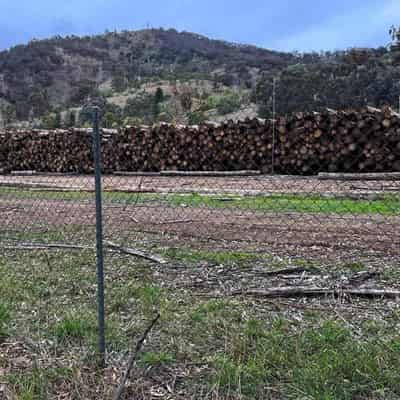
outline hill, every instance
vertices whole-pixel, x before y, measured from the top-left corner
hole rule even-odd
[[[270,117],[272,108],[272,78],[277,77],[276,96],[278,114],[333,108],[395,105],[400,91],[400,52],[378,49],[355,49],[335,53],[311,54],[285,53],[209,39],[201,35],[173,30],[152,29],[136,31],[111,32],[102,35],[81,37],[71,36],[35,41],[0,52],[0,124],[11,124],[18,121],[50,127],[84,124],[87,119],[81,108],[90,96],[98,98],[103,104],[105,125],[109,127],[121,124],[150,123],[161,120],[169,122],[196,123],[206,120],[234,119],[257,116]]]

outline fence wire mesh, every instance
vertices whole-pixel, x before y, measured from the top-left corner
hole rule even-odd
[[[251,141],[256,150],[244,151],[246,159],[240,159],[241,148],[230,139],[228,124],[221,138],[206,143],[207,153],[198,155],[204,148],[193,147],[181,131],[170,135],[175,153],[163,149],[165,137],[158,136],[157,155],[174,161],[172,168],[166,163],[162,172],[109,171],[110,147],[103,151],[104,170],[102,175],[106,286],[106,312],[109,362],[117,369],[121,367],[131,336],[136,337],[156,309],[170,310],[169,305],[181,290],[191,293],[185,304],[193,302],[197,295],[227,297],[272,290],[297,289],[304,292],[325,292],[331,305],[338,294],[343,295],[348,290],[371,297],[380,297],[386,313],[398,308],[391,295],[387,300],[384,291],[396,291],[400,286],[394,277],[400,261],[400,175],[395,167],[382,170],[384,151],[391,152],[399,144],[383,140],[373,148],[363,135],[359,141],[344,144],[343,154],[337,156],[333,173],[332,158],[324,158],[330,140],[320,139],[322,132],[313,131],[314,142],[307,148],[302,135],[292,136],[288,148],[284,130],[278,125],[277,145],[269,148],[263,132],[242,132],[243,138],[253,134]],[[25,319],[25,324],[16,323],[24,335],[31,337],[44,347],[67,340],[71,349],[86,356],[94,351],[91,346],[96,324],[95,250],[95,202],[93,173],[16,172],[0,174],[1,263],[4,278],[2,293],[17,298],[17,320]],[[249,170],[209,171],[180,171],[178,160],[199,159],[206,165],[226,165],[233,165],[239,156],[240,165],[250,165]],[[147,152],[141,147],[140,156],[150,166],[155,153],[153,145]],[[352,300],[349,304],[340,301],[333,307],[341,312],[352,304],[363,308],[367,305]],[[173,329],[173,320],[166,320],[162,323],[171,336],[184,334]],[[256,170],[261,158],[267,158],[267,169]],[[360,171],[372,153],[376,163]],[[16,144],[10,151],[9,157],[21,157]],[[155,348],[161,351],[166,342],[162,338],[156,341]],[[275,152],[275,175],[271,174],[272,151]],[[71,153],[59,163],[67,165],[75,155]],[[298,295],[282,294],[298,304]],[[32,313],[28,316],[22,304],[29,304]],[[92,147],[90,135],[85,138],[85,146]],[[88,344],[84,351],[78,339]],[[81,155],[77,153],[75,163],[79,165]],[[32,144],[31,152],[41,151]],[[290,163],[284,164],[285,153]],[[285,167],[291,172],[283,175]],[[127,158],[135,156],[127,151]]]

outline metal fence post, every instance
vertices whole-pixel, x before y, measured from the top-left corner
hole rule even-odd
[[[96,249],[97,271],[97,288],[98,316],[99,346],[99,351],[100,363],[103,368],[105,365],[105,354],[106,350],[105,331],[104,281],[104,271],[103,248],[102,198],[101,175],[101,137],[99,127],[99,107],[93,107],[93,151],[94,155],[95,177],[96,216]]]

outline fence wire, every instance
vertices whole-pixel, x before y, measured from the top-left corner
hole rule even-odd
[[[291,140],[299,158],[307,159],[308,172],[293,157],[287,174],[282,173],[284,155],[291,153],[277,124],[277,147],[265,148],[261,156],[255,151],[251,169],[240,171],[235,169],[210,171],[170,168],[155,172],[109,170],[107,157],[113,157],[109,147],[103,154],[102,193],[106,286],[106,321],[108,328],[108,358],[121,363],[121,349],[127,349],[126,338],[115,340],[114,324],[119,323],[124,334],[132,329],[132,318],[141,323],[149,316],[131,316],[141,296],[146,312],[154,312],[160,290],[191,290],[214,295],[229,295],[242,291],[300,286],[304,289],[343,289],[355,281],[358,289],[399,289],[397,281],[390,281],[383,275],[386,269],[394,270],[400,263],[400,174],[396,167],[375,171],[372,166],[360,172],[360,164],[365,164],[366,151],[376,156],[377,150],[360,137],[360,142],[347,143],[342,155],[338,155],[338,170],[332,171],[332,159],[326,161],[317,132],[313,149],[304,147],[304,138],[300,134]],[[45,342],[44,326],[50,326],[60,339],[65,333],[57,324],[65,318],[88,316],[89,323],[82,329],[90,330],[96,314],[95,258],[96,229],[95,182],[92,165],[90,173],[85,163],[81,172],[4,171],[0,175],[0,262],[13,264],[15,268],[7,279],[14,282],[22,279],[28,291],[32,277],[40,282],[30,300],[35,311],[29,320],[34,329],[27,334]],[[173,155],[163,152],[163,137],[159,137],[158,155],[176,160],[189,153],[209,166],[217,153],[233,163],[241,152],[230,140],[228,125],[226,131],[227,139],[219,139],[217,148],[210,147],[208,153],[197,157],[190,141]],[[306,268],[330,267],[335,275],[327,276],[284,275],[278,280],[261,268],[279,269],[300,266]],[[352,274],[377,270],[383,278],[368,282]],[[148,147],[148,155],[141,147],[140,158],[151,160],[154,156],[154,147]],[[255,168],[264,155],[268,161],[267,170]],[[127,134],[124,130],[118,133],[102,133],[117,143],[117,136]],[[142,263],[153,262],[164,269],[145,268]],[[69,165],[74,156],[70,152],[60,164]],[[382,147],[399,148],[392,139]],[[16,147],[10,150],[9,157],[19,157]],[[93,147],[92,141],[86,136],[85,146]],[[276,164],[272,175],[270,162],[273,158]],[[134,152],[123,147],[130,158]],[[340,267],[348,268],[346,273],[338,272]],[[396,158],[390,160],[395,167]]]

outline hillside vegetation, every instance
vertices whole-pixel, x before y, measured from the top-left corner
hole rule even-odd
[[[104,107],[104,124],[108,127],[124,124],[137,124],[161,121],[196,124],[207,120],[238,119],[257,116],[269,117],[272,109],[272,79],[277,77],[276,96],[278,114],[334,108],[392,105],[397,104],[400,91],[400,53],[383,48],[375,49],[355,49],[335,53],[307,54],[275,52],[253,46],[240,45],[214,40],[196,34],[174,30],[152,29],[148,30],[116,32],[90,37],[67,36],[31,42],[27,45],[20,45],[0,53],[0,125],[9,125],[18,121],[50,128],[85,124],[87,117],[80,109],[89,97],[97,97]]]

